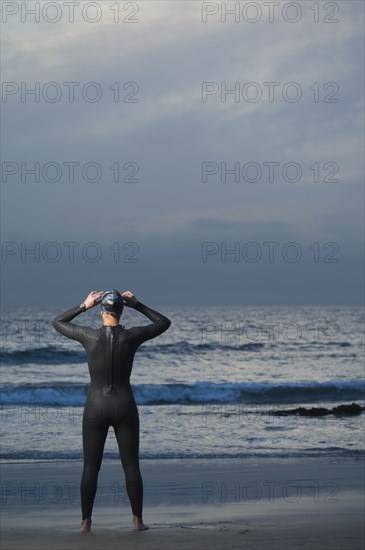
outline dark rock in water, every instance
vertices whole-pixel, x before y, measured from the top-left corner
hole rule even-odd
[[[365,408],[365,407],[359,405],[354,403],[350,404],[352,405],[340,405],[331,409],[333,410],[333,414],[340,415],[350,415],[361,414],[361,413]]]
[[[282,416],[291,415],[312,416],[324,416],[330,414],[329,410],[325,408],[317,408],[313,407],[310,409],[308,409],[304,407],[300,407],[298,408],[287,410],[282,410],[274,411],[273,414],[275,415]]]
[[[280,416],[292,415],[311,416],[309,417],[325,416],[330,414],[339,415],[357,415],[364,411],[365,407],[354,403],[350,405],[340,405],[329,409],[322,407],[314,407],[310,408],[301,407],[293,409],[287,410],[282,410],[274,411],[273,414]]]

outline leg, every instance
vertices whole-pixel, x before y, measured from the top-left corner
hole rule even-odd
[[[102,459],[105,442],[108,430],[108,424],[94,420],[88,417],[87,409],[85,409],[83,419],[83,442],[84,464],[80,490],[81,494],[82,520],[81,531],[89,531],[91,524],[91,518],[93,506],[97,488],[97,481]]]
[[[142,516],[143,498],[143,483],[139,465],[139,418],[137,408],[115,426],[114,429],[118,444],[122,464],[125,475],[127,493],[130,501],[133,515],[134,530],[145,530],[149,528],[143,524]]]

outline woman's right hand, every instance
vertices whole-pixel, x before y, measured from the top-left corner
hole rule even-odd
[[[122,296],[125,301],[125,305],[128,307],[132,307],[132,309],[136,305],[138,300],[136,298],[134,294],[130,291],[126,291],[120,294],[122,295]]]
[[[95,306],[96,305],[95,302],[103,293],[104,292],[100,292],[92,291],[87,297],[84,301],[86,310],[87,309],[89,309]]]

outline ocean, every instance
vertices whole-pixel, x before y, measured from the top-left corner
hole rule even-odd
[[[333,407],[353,404],[365,406],[364,356],[364,311],[363,307],[313,306],[160,307],[150,305],[171,318],[172,325],[163,335],[142,345],[136,353],[131,381],[140,415],[140,459],[185,458],[295,457],[364,458],[364,411],[350,415],[333,414]],[[82,459],[81,422],[89,379],[86,355],[81,344],[63,337],[52,328],[51,320],[63,310],[24,310],[3,311],[1,327],[1,461],[6,462],[70,460]],[[120,322],[127,327],[146,324],[148,320],[138,312],[126,308]],[[99,308],[95,307],[73,320],[81,325],[100,326]],[[118,447],[111,427],[104,451],[104,458],[119,458]],[[297,407],[322,407],[326,413],[320,417],[288,413]]]

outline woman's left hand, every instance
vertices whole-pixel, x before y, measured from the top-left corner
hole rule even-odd
[[[95,301],[104,293],[102,292],[96,291],[92,291],[87,297],[84,301],[86,309],[87,309],[91,308],[95,306]]]
[[[122,297],[124,300],[126,306],[134,308],[137,303],[137,300],[133,292],[129,291],[124,291],[126,292],[121,293]]]

